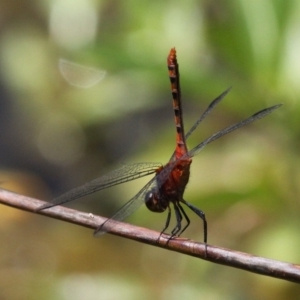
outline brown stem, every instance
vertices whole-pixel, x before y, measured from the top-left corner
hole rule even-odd
[[[124,223],[119,222],[109,223],[107,232],[116,235],[173,251],[185,254],[220,264],[249,271],[255,273],[289,281],[300,283],[300,265],[293,264],[279,261],[272,260],[244,253],[218,247],[203,244],[188,239],[180,238],[169,239],[169,236],[165,235],[160,236],[158,232]],[[0,189],[0,203],[23,210],[43,215],[72,223],[85,227],[95,229],[107,219],[105,218],[59,206],[36,212],[36,209],[45,203],[39,200],[14,193],[6,190]]]

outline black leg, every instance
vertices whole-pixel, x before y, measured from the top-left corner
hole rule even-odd
[[[162,235],[166,230],[169,226],[171,217],[171,210],[169,204],[168,207],[168,212],[167,219],[165,225],[165,226],[161,232],[160,235]]]
[[[173,229],[171,233],[171,237],[175,236],[181,229],[182,215],[178,206],[176,202],[172,203],[174,204],[174,208],[176,219],[176,225],[174,229]]]
[[[187,223],[185,227],[178,233],[178,236],[180,236],[187,228],[190,224],[190,220],[187,215],[183,208],[180,204],[181,203],[177,203],[180,210],[185,218]]]
[[[204,243],[207,243],[207,223],[204,212],[186,201],[182,199],[181,202],[188,206],[191,210],[197,214],[203,221],[204,238]]]

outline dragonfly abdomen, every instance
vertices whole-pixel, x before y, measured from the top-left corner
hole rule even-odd
[[[167,59],[168,68],[169,72],[169,76],[171,84],[171,88],[173,101],[173,108],[175,117],[176,135],[176,144],[175,157],[178,158],[182,157],[183,155],[187,153],[187,148],[185,140],[184,131],[183,121],[182,116],[181,93],[179,77],[178,62],[177,64],[176,52],[175,48],[172,48]]]

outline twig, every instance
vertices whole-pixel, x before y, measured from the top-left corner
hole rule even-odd
[[[107,232],[119,236],[155,246],[178,252],[220,264],[249,271],[255,273],[289,281],[300,283],[300,265],[292,264],[284,262],[272,260],[244,253],[218,247],[207,245],[183,238],[175,238],[170,240],[168,235],[164,235],[160,236],[158,232],[124,223],[118,222],[109,224]],[[95,229],[107,219],[102,217],[59,206],[50,209],[39,211],[36,213],[72,223],[85,227]],[[39,200],[14,193],[6,190],[0,189],[0,203],[23,210],[35,213],[36,209],[45,203]]]

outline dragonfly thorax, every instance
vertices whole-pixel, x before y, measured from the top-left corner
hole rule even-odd
[[[184,190],[189,178],[189,170],[192,160],[189,158],[186,159],[178,160],[174,162],[169,163],[164,167],[159,168],[157,171],[157,177],[158,187],[153,188],[146,194],[145,199],[145,203],[147,207],[150,211],[157,212],[164,212],[169,206],[169,202],[176,202],[181,201]]]

